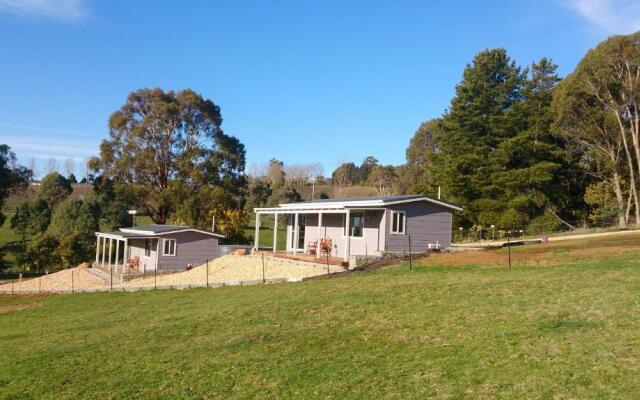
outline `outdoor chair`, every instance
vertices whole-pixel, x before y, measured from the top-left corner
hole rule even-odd
[[[320,249],[322,254],[330,255],[332,250],[332,239],[322,239],[321,242],[321,247]]]
[[[309,254],[316,254],[317,250],[317,241],[313,241],[308,243],[307,250]]]
[[[131,268],[139,269],[140,261],[140,260],[139,256],[135,256],[128,260],[127,265],[130,269]]]

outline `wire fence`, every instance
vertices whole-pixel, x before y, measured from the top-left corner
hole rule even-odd
[[[620,230],[621,228],[617,217],[605,217],[591,220],[554,220],[543,223],[527,224],[513,224],[502,226],[496,222],[496,224],[452,227],[452,242],[459,243],[496,240],[497,241],[506,241],[508,236],[513,240],[517,240],[535,238],[539,238],[545,236],[555,236],[581,234]],[[628,223],[626,228],[635,228],[638,226],[634,223]]]
[[[252,256],[239,256],[233,261],[238,264],[250,259],[253,263],[249,273],[233,263],[225,266],[216,265],[213,272],[213,261],[208,259],[200,260],[194,259],[184,268],[177,269],[159,260],[156,267],[147,269],[144,265],[141,270],[128,270],[123,266],[103,266],[95,265],[91,268],[72,268],[53,273],[25,273],[12,277],[8,275],[0,276],[0,293],[17,294],[103,292],[124,292],[146,290],[200,288],[209,288],[227,286],[238,286],[299,281],[324,275],[331,275],[349,270],[364,270],[390,264],[408,262],[409,270],[414,270],[416,258],[427,257],[436,252],[440,252],[447,243],[426,239],[419,235],[406,234],[404,235],[388,235],[385,240],[383,251],[376,250],[370,254],[366,245],[363,254],[350,255],[348,265],[341,265],[341,260],[326,254],[319,258],[311,257],[307,260],[280,258],[276,253],[262,252]],[[512,268],[514,264],[511,246],[524,243],[521,239],[527,234],[523,231],[507,231],[501,232],[500,238],[506,241],[505,264]],[[314,272],[300,275],[290,271],[301,268],[301,264],[313,269]],[[291,263],[290,269],[275,273],[276,269],[282,270],[282,263]],[[243,275],[233,273],[244,270]]]
[[[343,267],[336,265],[333,260],[326,264],[279,259],[262,253],[254,256],[237,256],[226,265],[222,265],[214,260],[193,261],[187,265],[186,270],[167,269],[160,261],[157,268],[149,269],[143,272],[125,271],[114,266],[105,266],[79,267],[61,270],[53,273],[35,274],[19,274],[15,276],[5,276],[4,282],[0,282],[0,293],[9,294],[38,294],[100,292],[131,292],[143,290],[179,289],[200,288],[214,288],[226,286],[242,286],[291,282],[298,282],[313,277],[346,271]]]

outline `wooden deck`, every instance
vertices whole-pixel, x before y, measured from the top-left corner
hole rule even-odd
[[[258,250],[253,253],[256,254],[263,253],[268,256],[292,260],[302,261],[315,263],[326,264],[345,267],[348,266],[348,262],[345,262],[342,258],[332,257],[328,257],[325,255],[321,255],[319,259],[313,254],[296,253],[296,254],[290,252],[280,251],[275,252],[268,250]]]

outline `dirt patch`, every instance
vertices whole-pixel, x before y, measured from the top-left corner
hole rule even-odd
[[[33,308],[38,307],[43,304],[35,300],[49,296],[49,294],[35,294],[33,295],[24,295],[18,296],[4,295],[0,295],[0,314],[4,314],[16,311],[24,310]]]
[[[33,308],[38,307],[42,305],[41,303],[18,303],[20,304],[0,305],[0,314],[4,314],[12,312],[24,310]]]
[[[512,247],[511,255],[513,264],[520,265],[526,265],[543,266],[584,260],[595,261],[605,259],[613,255],[617,256],[640,251],[640,233],[633,234],[583,239]],[[444,253],[436,254],[420,259],[421,264],[430,265],[461,266],[468,265],[507,265],[508,261],[506,248],[498,250],[485,250],[454,253]]]

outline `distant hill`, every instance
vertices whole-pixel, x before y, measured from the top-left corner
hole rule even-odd
[[[331,198],[350,197],[358,197],[375,196],[376,192],[374,188],[359,185],[349,186],[342,188],[342,195],[340,195],[339,187],[328,185],[316,185],[315,190],[315,199],[319,198],[322,192]],[[312,193],[312,185],[306,185],[304,186],[297,186],[295,188],[305,200],[310,200]]]
[[[18,206],[24,202],[33,199],[35,196],[39,187],[39,183],[34,182],[26,189],[13,193],[5,200],[4,211],[11,212],[15,211]],[[72,186],[73,191],[71,195],[73,197],[82,198],[92,192],[92,186],[75,182]]]

